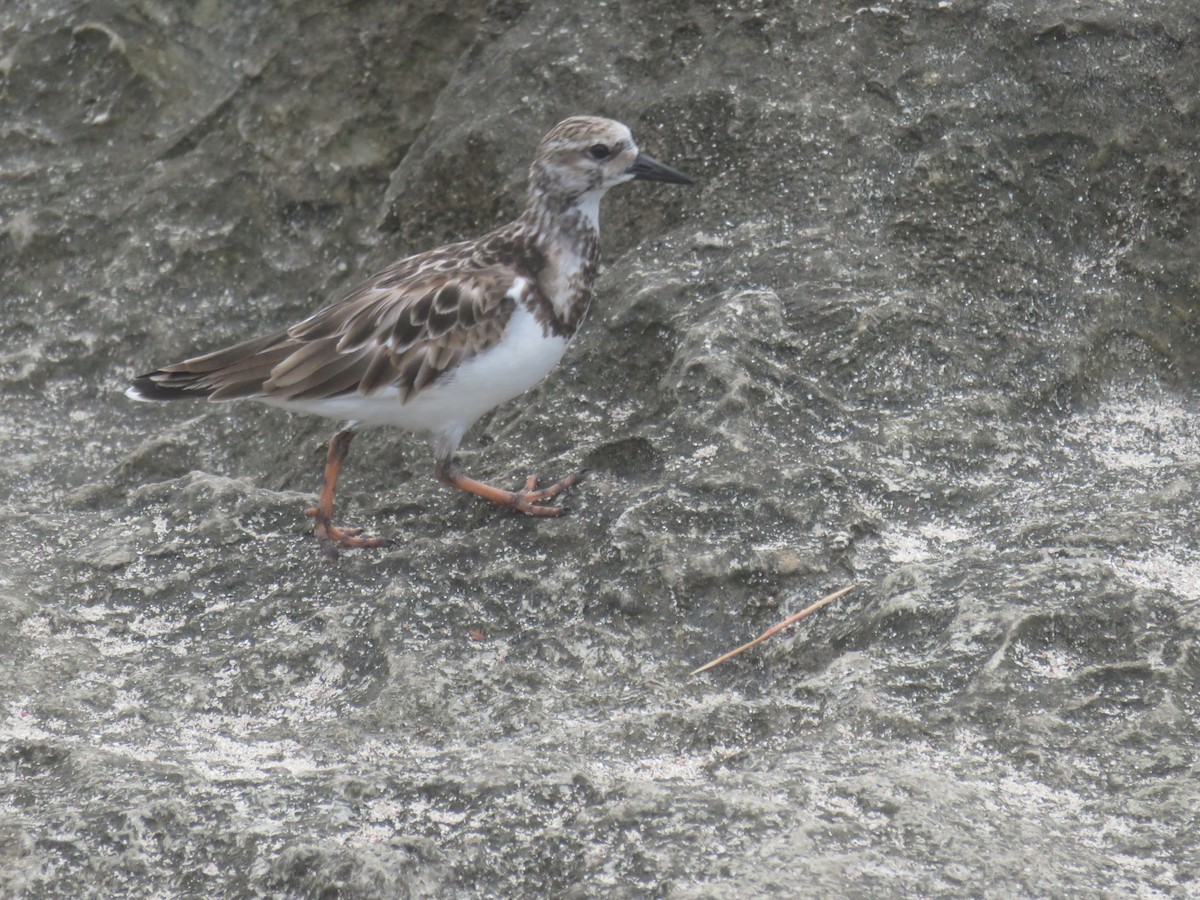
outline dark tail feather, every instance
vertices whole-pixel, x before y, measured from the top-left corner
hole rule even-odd
[[[136,377],[125,393],[132,399],[142,401],[164,401],[182,399],[206,399],[215,389],[195,384],[201,377],[188,373],[173,373],[159,370]]]
[[[143,401],[166,401],[182,399],[203,399],[228,400],[262,395],[262,385],[270,376],[271,369],[294,349],[287,345],[287,332],[278,332],[136,377],[125,393],[131,399]]]

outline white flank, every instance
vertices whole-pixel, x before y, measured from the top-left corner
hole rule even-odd
[[[546,336],[536,318],[522,305],[518,304],[500,341],[488,350],[460,364],[405,403],[400,402],[398,388],[386,387],[367,396],[354,394],[328,399],[295,401],[261,398],[261,402],[288,410],[359,423],[364,426],[397,426],[411,431],[461,436],[475,421],[492,408],[517,396],[537,384],[558,364],[568,345],[566,338]]]

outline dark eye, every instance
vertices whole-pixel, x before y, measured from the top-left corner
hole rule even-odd
[[[587,152],[594,160],[602,160],[609,156],[610,152],[608,145],[602,143],[598,143],[590,147]]]

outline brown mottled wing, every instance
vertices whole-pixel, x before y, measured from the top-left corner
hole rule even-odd
[[[509,293],[517,274],[507,267],[489,266],[463,270],[432,267],[411,274],[385,270],[344,299],[288,330],[288,342],[294,349],[274,365],[262,388],[266,396],[282,400],[308,400],[354,393],[367,395],[389,385],[398,388],[403,403],[451,369],[499,340],[516,304]]]
[[[453,245],[396,262],[335,303],[295,326],[143,375],[134,380],[134,390],[141,399],[164,400],[202,396],[215,400],[267,397],[280,400],[311,400],[357,393],[365,395],[392,384],[399,389],[402,401],[409,399],[450,369],[499,340],[516,304],[509,293],[517,278],[509,235],[501,229],[481,241]]]

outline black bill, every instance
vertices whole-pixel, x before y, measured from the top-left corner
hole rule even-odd
[[[696,182],[690,177],[681,172],[640,152],[635,162],[628,171],[637,180],[643,180],[665,182],[688,185],[692,185]]]

